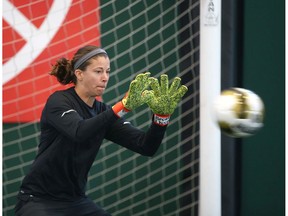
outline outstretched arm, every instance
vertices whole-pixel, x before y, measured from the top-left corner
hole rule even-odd
[[[153,156],[157,151],[164,137],[165,132],[167,128],[158,125],[152,122],[148,130],[147,131],[141,130],[135,127],[128,122],[121,119],[119,119],[116,123],[111,126],[107,132],[105,138],[126,148],[145,156]]]

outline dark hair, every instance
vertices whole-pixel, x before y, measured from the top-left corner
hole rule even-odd
[[[99,47],[92,45],[88,45],[81,48],[75,53],[73,58],[71,59],[73,60],[69,60],[63,57],[57,60],[55,65],[52,65],[52,68],[49,74],[54,76],[57,78],[58,82],[64,85],[66,85],[72,83],[76,84],[77,80],[77,79],[74,73],[74,65],[81,57],[95,49],[99,49]],[[83,70],[85,70],[87,66],[91,64],[90,59],[94,58],[93,57],[88,60],[79,66],[78,69],[85,71]],[[106,56],[107,58],[107,55],[103,53],[96,55],[99,56]]]

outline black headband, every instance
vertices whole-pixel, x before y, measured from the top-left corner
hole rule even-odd
[[[99,49],[95,49],[86,54],[76,61],[75,65],[74,66],[74,70],[78,69],[81,65],[89,59],[96,55],[101,54],[105,54],[107,55],[106,51],[104,49],[98,48]]]

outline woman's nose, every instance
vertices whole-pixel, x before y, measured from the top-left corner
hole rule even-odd
[[[109,74],[107,73],[103,73],[102,80],[103,82],[107,82],[109,79]]]

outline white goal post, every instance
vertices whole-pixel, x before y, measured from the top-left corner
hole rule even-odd
[[[201,0],[200,5],[200,77],[200,132],[200,179],[199,216],[221,216],[221,138],[219,129],[213,120],[212,112],[213,100],[220,93],[221,83],[221,0]]]

